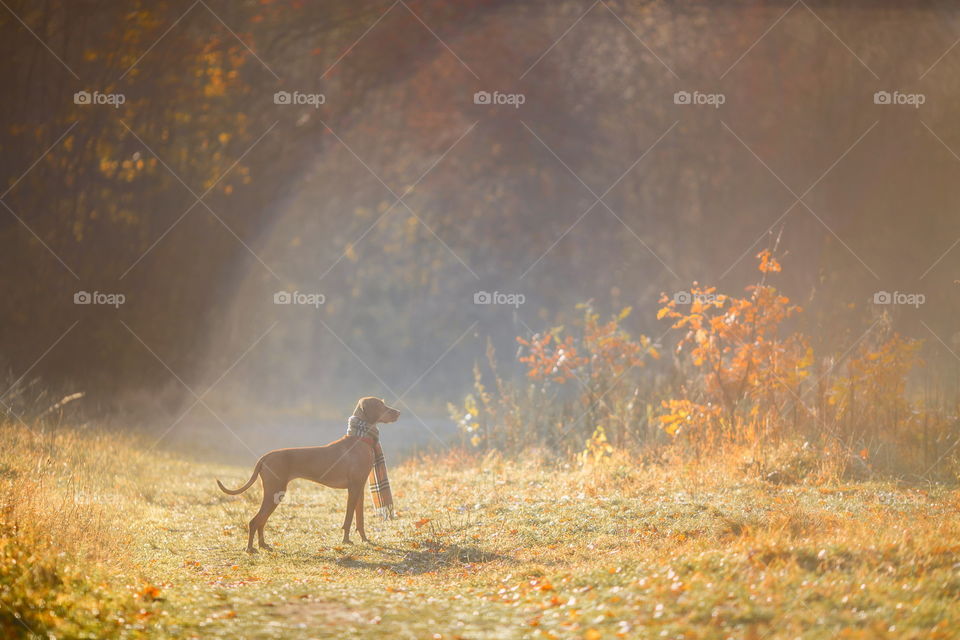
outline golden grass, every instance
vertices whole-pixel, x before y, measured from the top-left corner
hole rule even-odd
[[[250,468],[191,463],[160,452],[145,453],[134,437],[67,431],[38,436],[21,427],[0,427],[0,489],[3,493],[0,630],[8,635],[51,634],[61,637],[317,637],[506,638],[571,637],[794,638],[958,637],[960,626],[960,493],[945,487],[906,488],[883,482],[774,485],[741,475],[735,455],[689,464],[642,465],[618,455],[598,467],[557,464],[533,454],[521,461],[453,454],[408,461],[390,470],[401,518],[383,524],[367,514],[372,545],[339,545],[344,494],[299,481],[267,525],[267,538],[277,551],[246,555],[246,524],[260,500],[259,486],[236,498],[218,492],[213,478],[238,485]]]

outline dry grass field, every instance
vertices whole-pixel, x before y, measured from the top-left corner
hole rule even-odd
[[[287,638],[291,637],[504,638],[603,638],[626,637],[711,638],[947,638],[960,636],[960,492],[936,486],[904,487],[889,483],[832,481],[780,485],[749,478],[728,462],[723,466],[669,462],[649,466],[616,455],[600,467],[554,464],[532,457],[522,461],[463,456],[409,460],[390,470],[401,517],[382,524],[368,515],[371,544],[338,544],[344,494],[300,481],[267,525],[267,537],[275,551],[245,554],[246,523],[259,502],[259,485],[236,499],[217,491],[215,477],[235,485],[250,469],[194,463],[144,449],[135,438],[95,432],[64,431],[39,435],[21,426],[4,426],[0,462],[3,501],[0,537],[0,628],[5,637]]]

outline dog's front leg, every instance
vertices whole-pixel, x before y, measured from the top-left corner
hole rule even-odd
[[[363,487],[361,487],[355,510],[357,532],[363,542],[369,542],[364,529],[364,506],[365,492]]]
[[[348,496],[346,512],[343,527],[343,544],[351,544],[349,537],[350,530],[357,502],[362,491],[362,487],[358,490],[355,484],[348,485]]]

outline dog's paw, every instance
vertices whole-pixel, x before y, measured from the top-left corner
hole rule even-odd
[[[255,549],[256,548],[251,547],[246,548],[246,552],[250,554],[255,554],[259,552]]]
[[[268,544],[264,543],[259,545],[261,549],[267,550],[268,551],[272,551],[274,550],[273,546],[272,546]]]

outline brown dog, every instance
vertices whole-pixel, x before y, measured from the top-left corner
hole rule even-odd
[[[253,544],[254,531],[258,536],[260,548],[271,549],[264,541],[264,525],[282,499],[290,481],[297,478],[307,479],[334,488],[348,490],[347,506],[343,527],[343,543],[350,543],[349,532],[354,514],[356,514],[357,530],[362,540],[367,541],[363,522],[364,487],[374,463],[373,448],[356,436],[345,436],[325,446],[278,449],[265,454],[257,463],[248,482],[239,489],[229,490],[217,479],[219,489],[230,495],[237,495],[247,490],[260,475],[264,495],[260,508],[249,524],[248,552],[256,553]],[[387,406],[383,400],[373,397],[365,397],[359,401],[353,415],[370,424],[396,422],[400,414],[398,410]]]

